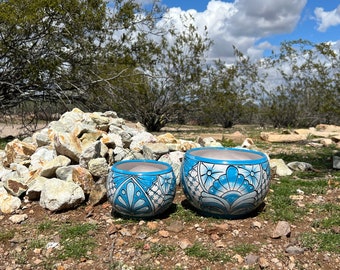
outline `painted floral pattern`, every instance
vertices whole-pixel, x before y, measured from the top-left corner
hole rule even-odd
[[[153,216],[162,212],[171,205],[175,195],[175,191],[174,176],[172,172],[156,176],[133,176],[111,172],[108,178],[107,184],[108,196],[109,201],[111,202],[114,210],[121,214],[129,216]]]
[[[269,162],[267,161],[260,164],[242,165],[237,165],[217,164],[205,162],[199,162],[186,158],[183,164],[182,173],[182,183],[184,192],[191,204],[203,212],[224,216],[234,216],[246,214],[257,208],[261,204],[269,189],[270,171]]]

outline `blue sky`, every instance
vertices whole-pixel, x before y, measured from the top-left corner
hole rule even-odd
[[[210,0],[162,0],[161,2],[169,8],[168,15],[175,21],[177,20],[180,28],[180,15],[190,13],[195,19],[195,23],[199,29],[203,29],[203,26],[207,26],[210,38],[214,41],[214,45],[210,53],[211,58],[231,59],[233,54],[232,45],[234,45],[244,53],[254,57],[261,57],[266,51],[274,49],[278,47],[282,41],[300,39],[305,39],[314,42],[333,42],[336,49],[340,48],[340,0],[236,0],[230,1]],[[139,0],[145,3],[149,0]]]

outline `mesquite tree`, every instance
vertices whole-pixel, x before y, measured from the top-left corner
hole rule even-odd
[[[327,123],[338,124],[340,120],[340,55],[339,50],[334,49],[330,43],[325,43],[315,44],[311,42],[302,40],[296,40],[282,43],[278,54],[273,53],[270,57],[266,58],[266,68],[268,72],[276,71],[272,78],[275,78],[272,84],[267,84],[267,93],[262,100],[261,107],[270,123],[276,126],[313,126],[319,123]]]
[[[233,64],[228,64],[220,60],[216,61],[206,72],[206,78],[204,82],[204,87],[199,90],[197,97],[197,103],[201,113],[198,113],[199,119],[204,124],[219,124],[225,128],[229,128],[238,123],[247,115],[253,115],[257,108],[256,104],[257,98],[262,89],[262,84],[264,77],[260,77],[256,63],[251,61],[251,59],[243,54],[234,47],[235,61]]]
[[[52,108],[51,104],[61,101],[66,107],[70,104],[84,101],[84,92],[89,81],[86,75],[98,58],[97,50],[104,41],[103,27],[105,23],[106,5],[104,1],[96,0],[89,1],[75,0],[68,1],[56,0],[9,0],[0,2],[0,106],[3,113],[10,112],[10,108],[16,108],[16,112],[23,108],[27,108],[28,112],[39,113]]]
[[[108,96],[113,108],[114,108],[127,118],[139,121],[150,131],[158,131],[169,122],[176,118],[186,110],[193,91],[199,87],[204,73],[204,61],[205,55],[211,43],[206,34],[200,35],[194,25],[191,18],[182,18],[183,30],[176,29],[169,20],[165,25],[160,26],[157,22],[157,13],[159,9],[155,7],[157,9],[141,19],[139,15],[127,24],[122,36],[127,43],[124,47],[125,53],[121,58],[116,56],[116,50],[110,50],[106,52],[112,56],[111,60],[104,63],[102,68],[101,83],[94,95],[96,99]],[[135,21],[142,21],[143,18],[143,29],[135,29]],[[111,77],[119,72],[120,76]],[[138,6],[130,6],[137,10]],[[135,11],[130,14],[139,14]]]
[[[161,27],[159,19],[166,14],[157,0],[147,9],[143,9],[137,1],[127,0],[117,0],[113,1],[95,0],[88,1],[80,0],[63,1],[59,0],[10,0],[0,2],[0,105],[3,113],[14,107],[17,114],[19,109],[25,109],[23,116],[30,116],[34,117],[54,108],[51,104],[57,104],[65,110],[78,106],[84,109],[92,110],[115,109],[123,116],[142,122],[150,130],[158,130],[174,117],[188,100],[189,92],[199,82],[202,71],[201,62],[210,44],[206,36],[199,35],[190,18],[183,18],[183,31],[177,30],[169,17]]]

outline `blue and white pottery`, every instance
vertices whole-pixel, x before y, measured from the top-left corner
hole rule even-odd
[[[190,149],[185,153],[181,171],[181,183],[188,202],[201,213],[204,215],[226,218],[238,218],[247,215],[260,206],[264,199],[269,189],[270,177],[270,170],[269,161],[266,155],[262,152],[240,148],[208,147]]]
[[[176,188],[176,180],[172,168],[168,163],[152,160],[128,160],[114,163],[107,178],[107,191],[108,199],[112,205],[113,211],[128,217],[151,217],[162,213],[171,205],[174,199]]]

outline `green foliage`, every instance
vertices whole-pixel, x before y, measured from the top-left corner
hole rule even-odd
[[[279,54],[274,54],[266,59],[267,64],[266,69],[272,69],[276,70],[275,77],[276,84],[273,89],[268,90],[262,101],[261,105],[266,116],[274,126],[313,126],[319,123],[339,123],[340,101],[338,93],[340,73],[340,55],[332,49],[330,43],[313,44],[312,42],[301,40],[282,42]]]
[[[44,239],[32,239],[29,243],[28,248],[31,249],[42,248],[46,247],[46,245],[48,242]]]
[[[9,140],[5,138],[0,138],[0,149],[3,149],[1,150],[5,149],[5,148],[7,144],[10,140]]]
[[[104,1],[97,0],[89,1],[82,1],[78,0],[66,1],[54,0],[50,1],[42,0],[33,1],[23,0],[8,1],[0,1],[0,20],[4,23],[0,25],[1,34],[0,41],[1,57],[0,66],[0,87],[1,105],[3,109],[19,105],[29,100],[39,102],[48,100],[53,101],[58,100],[62,97],[70,100],[81,99],[79,91],[80,82],[85,83],[88,77],[86,75],[96,57],[96,50],[101,42],[102,35],[101,33],[105,20],[106,5]]]
[[[225,139],[223,136],[222,139],[221,144],[225,147],[235,147],[237,146],[237,142],[236,144],[233,140],[229,139]]]
[[[321,214],[324,218],[314,220],[312,223],[312,227],[316,230],[312,233],[305,232],[299,237],[304,247],[317,251],[325,251],[339,253],[340,241],[339,233],[335,230],[340,227],[340,219],[339,212],[340,214],[340,209],[339,205],[331,203],[325,203],[323,204],[307,205],[320,215]]]
[[[56,228],[56,224],[53,222],[49,220],[45,220],[38,224],[37,228],[40,232],[52,230],[55,228]]]
[[[141,122],[150,131],[158,131],[170,122],[185,123],[192,121],[202,125],[219,124],[226,129],[237,123],[252,122],[277,126],[305,126],[320,123],[339,123],[340,107],[340,92],[339,53],[327,43],[314,44],[305,40],[288,41],[281,44],[280,50],[256,63],[234,47],[235,61],[231,65],[219,59],[213,64],[204,61],[212,43],[208,36],[208,29],[202,31],[195,26],[194,19],[189,16],[181,18],[181,31],[169,23],[159,26],[166,14],[159,0],[155,0],[146,10],[136,1],[73,0],[69,1],[53,0],[11,0],[0,2],[0,102],[3,114],[19,114],[34,127],[41,116],[46,118],[57,111],[63,112],[76,106],[86,110],[116,110],[121,117]],[[58,105],[50,106],[51,102]]]
[[[257,66],[251,62],[249,58],[245,56],[235,48],[235,55],[236,59],[233,65],[228,65],[224,62],[220,60],[216,61],[214,65],[207,70],[205,84],[198,92],[198,106],[202,111],[199,119],[202,124],[209,124],[213,123],[222,125],[225,128],[229,128],[241,120],[244,115],[253,114],[256,110],[256,106],[252,104],[252,100],[254,100],[254,96],[259,89],[261,80],[262,80],[259,76]]]
[[[197,88],[200,83],[203,73],[204,53],[209,49],[210,43],[206,35],[199,35],[190,18],[183,18],[184,31],[180,31],[168,25],[163,28],[156,27],[156,11],[153,9],[145,13],[148,14],[145,26],[145,33],[140,31],[134,39],[128,37],[129,33],[125,34],[124,38],[129,40],[130,44],[126,49],[122,60],[116,60],[105,63],[105,73],[101,77],[108,78],[101,84],[107,96],[111,97],[112,106],[126,118],[139,121],[150,131],[158,131],[168,123],[182,115],[190,102],[189,98],[193,90]],[[112,72],[120,72],[120,76],[112,77]],[[134,19],[129,24],[134,25]],[[168,42],[169,38],[173,41]]]

